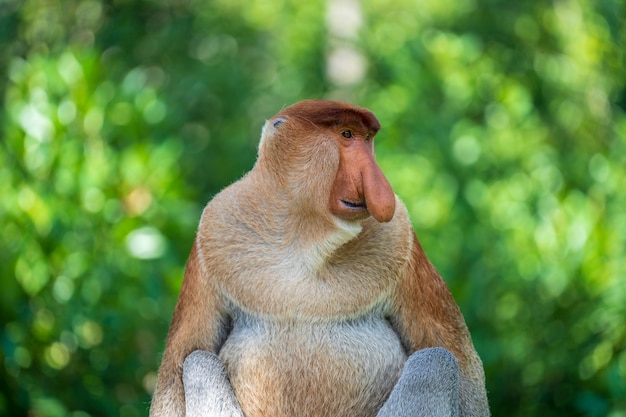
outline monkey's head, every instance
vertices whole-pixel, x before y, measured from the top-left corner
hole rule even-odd
[[[255,170],[269,172],[272,179],[288,196],[291,201],[298,201],[301,209],[324,215],[329,214],[346,221],[359,221],[371,216],[379,222],[389,222],[395,213],[395,194],[375,160],[374,147],[374,137],[381,126],[371,111],[347,103],[325,100],[305,100],[286,108],[265,123],[259,147],[259,156]]]

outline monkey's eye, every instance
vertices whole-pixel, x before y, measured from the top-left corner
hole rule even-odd
[[[347,129],[341,132],[341,135],[345,138],[353,138],[353,134],[351,130]]]

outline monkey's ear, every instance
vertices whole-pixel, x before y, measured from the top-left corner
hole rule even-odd
[[[288,118],[282,116],[273,119],[267,120],[263,127],[261,135],[261,139],[259,143],[259,150],[261,149],[265,140],[268,136],[272,136],[277,130]]]
[[[286,121],[286,118],[284,117],[280,117],[275,119],[272,121],[272,124],[274,128],[278,128],[280,125]]]

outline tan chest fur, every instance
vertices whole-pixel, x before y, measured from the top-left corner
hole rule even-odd
[[[348,322],[305,323],[252,319],[248,316],[235,319],[233,330],[220,352],[220,357],[225,363],[233,388],[245,415],[249,417],[268,416],[278,417],[283,416],[374,416],[387,397],[398,378],[406,357],[399,340],[386,321],[374,316],[366,317]]]

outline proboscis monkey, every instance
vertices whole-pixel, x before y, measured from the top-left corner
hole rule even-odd
[[[406,208],[396,196],[374,158],[374,136],[381,126],[371,111],[345,103],[322,100],[308,100],[294,104],[267,121],[263,129],[256,164],[248,174],[216,195],[204,210],[187,265],[181,291],[170,328],[150,413],[152,417],[185,415],[185,395],[183,387],[183,361],[193,350],[213,352],[223,363],[238,404],[246,417],[352,417],[376,416],[397,383],[409,356],[425,348],[443,347],[453,354],[458,364],[458,413],[462,416],[489,416],[482,366],[461,313],[443,280],[425,255],[411,225]]]

